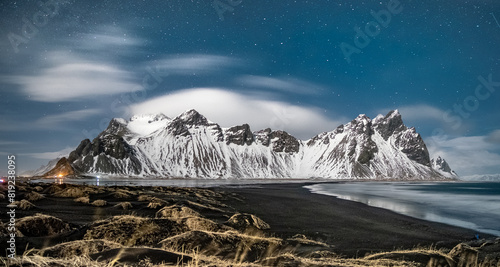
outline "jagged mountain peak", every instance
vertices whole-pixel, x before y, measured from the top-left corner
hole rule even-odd
[[[443,175],[449,177],[458,177],[458,176],[451,168],[445,159],[444,159],[440,156],[439,156],[436,158],[431,159],[431,165],[433,169],[439,172]]]
[[[379,116],[375,119],[373,123],[375,127],[385,140],[395,133],[397,133],[407,129],[403,122],[402,117],[397,109],[389,112],[383,117]]]
[[[180,114],[173,119],[176,120],[184,122],[184,124],[193,126],[200,125],[208,125],[212,123],[204,116],[194,109],[190,109]]]

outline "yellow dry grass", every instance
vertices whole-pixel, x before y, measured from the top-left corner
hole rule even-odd
[[[27,200],[31,202],[34,202],[46,198],[43,195],[34,191],[28,193],[23,197]]]
[[[16,201],[15,201],[10,204],[11,206],[15,206],[20,209],[25,210],[29,210],[36,207],[36,206],[27,200],[23,199],[24,200]]]
[[[73,200],[76,202],[77,202],[85,204],[89,204],[90,202],[90,201],[89,197],[85,196],[84,197],[80,197]]]
[[[99,199],[100,200],[96,200],[91,203],[91,205],[98,207],[102,207],[107,205],[107,201]]]

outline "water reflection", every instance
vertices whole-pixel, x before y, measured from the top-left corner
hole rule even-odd
[[[500,197],[500,183],[494,183],[489,184],[481,183],[384,183],[365,182],[359,183],[317,184],[305,187],[315,193],[334,196],[342,199],[359,202],[372,206],[391,210],[406,215],[422,219],[473,229],[482,232],[500,236],[500,208],[498,204]]]

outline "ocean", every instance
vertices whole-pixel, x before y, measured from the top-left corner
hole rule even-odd
[[[426,220],[438,222],[475,230],[479,233],[485,233],[500,236],[500,183],[496,182],[436,182],[424,183],[402,182],[341,182],[339,183],[320,183],[305,187],[313,193],[328,195],[347,200],[360,202],[368,205],[391,210],[398,213]]]

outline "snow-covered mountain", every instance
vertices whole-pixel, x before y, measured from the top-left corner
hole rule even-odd
[[[51,170],[56,167],[57,162],[62,158],[59,157],[55,159],[49,161],[48,164],[40,166],[38,169],[34,170],[26,171],[20,174],[22,175],[19,176],[41,176],[45,174]]]
[[[460,177],[460,180],[466,181],[477,182],[481,181],[482,182],[500,182],[500,174],[482,174],[478,175],[464,176]]]
[[[431,167],[435,170],[437,171],[444,176],[451,178],[458,178],[458,176],[450,167],[448,163],[444,159],[439,156],[435,159],[431,159]]]
[[[194,110],[189,110],[172,119],[162,114],[135,116],[128,121],[121,119],[113,119],[107,128],[92,141],[86,139],[70,154],[67,160],[76,174],[101,174],[139,176],[181,177],[202,178],[372,178],[421,179],[437,179],[445,177],[442,169],[433,169],[426,146],[421,137],[415,130],[404,125],[400,114],[397,110],[389,112],[386,116],[380,115],[372,120],[363,114],[347,124],[338,126],[335,130],[319,134],[308,140],[299,140],[284,131],[267,129],[252,132],[249,125],[245,124],[228,128],[222,128]],[[50,173],[57,172],[57,168]]]

